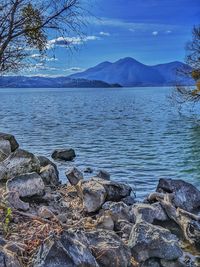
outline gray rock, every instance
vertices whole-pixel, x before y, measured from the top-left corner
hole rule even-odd
[[[75,185],[74,186],[78,184],[79,182],[79,181],[83,180],[83,175],[77,168],[73,167],[74,168],[71,168],[65,172],[65,174],[67,178],[71,185]]]
[[[29,203],[27,203],[21,200],[20,197],[19,192],[15,191],[9,191],[7,192],[3,195],[3,197],[5,202],[9,204],[9,206],[18,210],[27,211],[29,208]]]
[[[120,220],[132,221],[132,216],[130,212],[130,207],[125,204],[126,203],[120,202],[114,202],[108,201],[102,206],[102,210],[106,211],[106,210],[111,212],[114,220],[116,223],[119,219]]]
[[[22,266],[19,262],[17,258],[14,254],[10,252],[5,249],[2,249],[0,246],[0,267],[22,267]]]
[[[93,173],[93,169],[89,167],[87,167],[82,171],[85,173]]]
[[[9,141],[11,148],[11,152],[15,151],[19,146],[19,145],[18,143],[13,135],[4,133],[0,133],[0,140],[5,140]]]
[[[114,228],[114,222],[112,216],[112,214],[108,211],[106,211],[98,218],[97,223],[97,229],[101,229],[110,230],[112,231]]]
[[[83,205],[85,209],[88,213],[98,211],[104,203],[106,198],[106,191],[104,187],[99,183],[95,181],[89,180],[91,181],[83,181],[79,182],[78,187],[79,187],[79,191],[78,193],[80,197],[81,197],[83,201]]]
[[[124,184],[112,181],[110,181],[99,178],[98,178],[95,177],[90,180],[93,181],[102,185],[105,189],[107,194],[106,199],[106,201],[119,201],[123,198],[129,196],[130,196],[132,189],[129,185]]]
[[[176,207],[179,207],[187,211],[191,212],[195,209],[199,207],[200,207],[200,191],[195,187],[193,185],[181,180],[164,179],[160,179],[158,186],[156,191],[160,193],[173,193],[174,197],[173,202]]]
[[[138,203],[133,205],[131,211],[130,211],[133,216],[134,216],[135,220],[136,221],[138,217],[147,222],[152,223],[155,221],[165,221],[169,220],[168,216],[167,215],[162,207],[160,203],[155,203],[151,205],[149,204],[142,203]]]
[[[129,240],[129,246],[131,249],[133,257],[139,262],[144,262],[150,258],[158,258],[168,260],[175,260],[182,256],[182,251],[179,245],[177,237],[167,230],[161,227],[153,225],[139,219],[133,227]]]
[[[135,197],[133,196],[128,196],[126,197],[121,199],[121,201],[125,203],[126,205],[131,206],[135,203]]]
[[[89,245],[100,267],[115,267],[120,266],[127,267],[130,265],[131,255],[130,249],[124,244],[118,235],[111,231],[102,230],[98,230],[96,231],[86,232],[86,235],[88,239]]]
[[[54,160],[58,160],[71,161],[76,157],[75,151],[74,150],[70,148],[71,149],[60,149],[54,150],[53,154],[52,152],[52,157]]]
[[[99,267],[99,266],[94,257],[89,247],[87,239],[83,233],[79,232],[67,231],[62,234],[60,238],[50,238],[44,242],[40,249],[38,253],[37,258],[34,264],[34,267]]]
[[[7,140],[0,139],[0,162],[5,160],[11,153],[11,146],[9,141]]]
[[[174,261],[168,261],[161,259],[161,266],[164,267],[184,267],[189,266],[184,263],[178,260]]]
[[[99,171],[96,176],[102,179],[106,180],[110,180],[110,175],[107,171],[103,170],[99,170]]]
[[[45,187],[44,183],[42,179],[38,174],[33,172],[34,173],[28,173],[23,175],[17,176],[7,181],[6,186],[7,191],[16,191],[18,192],[20,197],[24,198],[35,197],[40,197],[44,195],[44,191]]]
[[[46,166],[41,168],[40,171],[40,175],[45,185],[54,186],[58,186],[59,184],[59,177],[57,172],[54,166],[49,164],[50,165],[46,165]]]
[[[151,258],[153,259],[149,259],[144,262],[143,261],[140,265],[140,267],[162,267],[160,263],[159,259],[157,259]]]
[[[16,176],[27,173],[31,172],[35,172],[39,173],[40,169],[40,164],[38,159],[33,154],[26,151],[25,150],[17,149],[12,153],[2,162],[0,162],[0,180],[7,180]]]
[[[38,159],[40,163],[41,168],[44,167],[46,167],[48,165],[52,165],[54,168],[58,178],[59,176],[59,172],[57,167],[56,164],[55,164],[50,160],[46,157],[44,156],[37,156]]]

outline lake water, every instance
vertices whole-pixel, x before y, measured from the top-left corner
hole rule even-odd
[[[75,149],[77,156],[73,163],[58,163],[62,181],[66,181],[64,171],[70,166],[74,165],[82,169],[89,166],[95,170],[104,169],[111,173],[111,179],[131,184],[135,187],[137,196],[140,199],[150,192],[155,190],[159,177],[180,178],[190,182],[200,188],[200,127],[193,120],[179,115],[177,111],[171,104],[168,97],[171,93],[171,88],[115,88],[111,89],[0,89],[0,131],[7,132],[14,134],[22,147],[35,153],[44,155],[49,157],[55,148],[71,147]]]

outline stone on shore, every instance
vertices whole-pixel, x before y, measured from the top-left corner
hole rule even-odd
[[[200,191],[195,187],[191,184],[181,180],[164,179],[160,179],[158,186],[156,191],[160,193],[173,193],[174,196],[173,201],[174,205],[187,211],[191,212],[199,207],[200,207]]]
[[[59,238],[53,237],[48,239],[42,244],[37,256],[37,258],[34,264],[34,267],[91,267],[100,267],[92,254],[92,253],[89,247],[87,239],[83,233],[79,231],[75,232],[71,231],[65,231]]]
[[[55,160],[72,161],[76,156],[76,155],[74,150],[70,148],[71,149],[58,149],[54,150],[54,152],[52,154],[52,158]]]
[[[40,164],[38,159],[31,153],[24,150],[18,149],[17,150],[10,154],[8,158],[7,158],[2,162],[0,162],[0,180],[7,180],[12,178],[26,173],[35,172],[39,173],[40,169]]]
[[[83,175],[77,168],[73,167],[74,168],[71,168],[65,172],[65,174],[67,178],[71,185],[75,185],[74,186],[78,184],[79,182],[79,181],[83,180]]]
[[[158,226],[153,225],[139,219],[134,226],[131,232],[129,240],[129,246],[131,249],[133,257],[139,262],[144,262],[150,258],[158,258],[168,260],[175,260],[182,256],[182,251],[180,247],[179,248],[178,238],[174,235],[168,230]]]
[[[7,191],[15,191],[19,193],[19,197],[24,198],[36,197],[40,197],[43,196],[45,187],[44,183],[42,179],[37,173],[33,172],[34,173],[28,173],[23,175],[17,176],[7,181],[6,186]]]
[[[151,205],[150,204],[142,203],[138,203],[133,205],[131,210],[130,212],[134,217],[136,222],[136,218],[140,217],[143,220],[149,223],[154,223],[154,221],[165,221],[169,220],[169,218],[162,207],[160,203],[155,203]]]
[[[57,168],[56,164],[55,164],[50,160],[46,157],[44,156],[37,156],[38,159],[40,163],[40,167],[42,168],[47,166],[48,165],[52,165],[54,168],[58,178],[59,176],[59,172]]]
[[[0,162],[4,161],[11,153],[11,146],[9,141],[7,140],[1,140],[0,138]]]
[[[90,249],[91,247],[92,252],[96,259],[100,267],[118,267],[116,266],[122,267],[120,266],[126,267],[130,266],[131,254],[131,253],[130,249],[126,246],[118,235],[111,231],[101,230],[95,230],[97,231],[86,232],[86,235],[88,239],[89,245]]]
[[[130,186],[125,184],[112,181],[110,181],[95,177],[90,180],[100,184],[105,188],[107,196],[106,197],[106,201],[119,201],[123,198],[129,196],[130,196],[132,189]]]
[[[98,211],[104,203],[106,199],[106,191],[104,187],[99,183],[98,183],[95,181],[89,180],[91,181],[83,181],[79,182],[78,186],[79,188],[78,193],[79,195],[82,199],[85,210],[89,213]]]
[[[99,170],[99,171],[96,176],[102,179],[106,180],[110,180],[110,175],[107,171],[103,170]]]
[[[54,186],[58,186],[59,184],[59,177],[57,172],[54,166],[49,164],[50,165],[46,165],[46,166],[41,168],[40,171],[40,175],[45,185]]]
[[[10,134],[2,133],[0,133],[0,141],[5,140],[3,141],[8,141],[10,143],[11,151],[12,152],[14,152],[19,146],[19,145],[14,136]]]
[[[130,207],[125,204],[126,203],[120,202],[116,202],[108,201],[102,206],[102,210],[106,211],[110,211],[115,222],[119,221],[120,220],[133,221],[132,219],[133,217],[131,213],[130,212]]]
[[[8,205],[12,208],[19,210],[26,211],[29,209],[29,203],[22,201],[20,198],[19,192],[15,191],[10,191],[6,192],[3,196],[4,202],[7,203],[8,203]]]

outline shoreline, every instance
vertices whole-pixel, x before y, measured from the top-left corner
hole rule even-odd
[[[44,156],[37,157],[28,151],[21,150],[14,136],[7,134],[0,134],[0,180],[1,184],[0,191],[0,266],[22,267],[26,266],[41,267],[62,266],[115,267],[179,267],[190,266],[199,267],[200,260],[200,191],[192,185],[181,180],[160,179],[156,190],[141,202],[136,202],[132,188],[125,184],[111,181],[108,173],[102,171],[94,176],[91,169],[84,170],[91,174],[90,180],[84,180],[84,174],[74,167],[67,170],[65,175],[70,183],[61,185],[59,179],[59,175],[56,165]],[[69,150],[54,151],[53,156],[55,160],[71,160],[76,156],[75,151]]]

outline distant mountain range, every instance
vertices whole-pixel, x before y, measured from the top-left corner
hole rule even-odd
[[[187,65],[177,61],[169,63],[151,66],[145,65],[132,58],[127,58],[121,59],[113,63],[109,62],[104,62],[83,72],[73,74],[66,77],[48,77],[8,76],[4,76],[0,77],[0,87],[21,88],[58,88],[70,88],[74,87],[85,88],[118,87],[123,86],[123,87],[146,86],[172,86],[177,84],[182,85],[194,85],[194,80],[179,74],[178,70],[182,69],[187,70],[191,68]]]
[[[36,76],[32,77],[24,76],[3,76],[1,77],[0,78],[0,88],[104,88],[117,87],[121,87],[120,85],[116,84],[109,84],[103,81],[90,80],[82,79],[83,78],[78,79],[74,79],[67,77],[57,77],[53,78],[49,77],[44,77]]]
[[[145,65],[132,58],[125,58],[117,61],[113,63],[109,62],[104,62],[92,68],[87,69],[86,71],[74,74],[69,77],[76,79],[82,78],[90,80],[100,80],[109,83],[116,83],[126,87],[135,86],[167,86],[179,84],[184,85],[190,85],[194,84],[194,81],[185,77],[179,74],[177,70],[184,69],[189,69],[189,66],[183,63],[177,61],[169,63],[156,65],[152,66]]]

